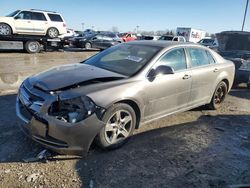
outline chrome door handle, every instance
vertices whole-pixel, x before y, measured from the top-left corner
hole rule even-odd
[[[219,70],[220,69],[216,68],[212,71],[214,72],[218,72]]]
[[[183,78],[184,80],[187,79],[192,78],[190,77],[192,76],[187,74],[186,75],[185,74]]]

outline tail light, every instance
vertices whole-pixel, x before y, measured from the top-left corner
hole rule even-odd
[[[63,27],[66,27],[66,25],[67,24],[63,23]]]

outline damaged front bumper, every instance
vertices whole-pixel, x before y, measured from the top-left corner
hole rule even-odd
[[[90,146],[95,137],[99,132],[104,125],[104,124],[97,115],[98,114],[94,113],[90,116],[83,120],[76,123],[71,123],[62,121],[52,116],[48,115],[48,110],[52,103],[58,99],[56,97],[49,94],[33,88],[26,82],[26,84],[24,84],[20,87],[16,102],[16,113],[19,118],[25,122],[25,124],[21,125],[21,129],[34,140],[47,148],[62,154],[68,154],[85,156],[88,152]]]

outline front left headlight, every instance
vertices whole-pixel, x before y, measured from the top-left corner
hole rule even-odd
[[[59,120],[69,123],[76,123],[81,121],[92,115],[93,113],[97,113],[98,117],[100,115],[100,111],[102,111],[102,109],[95,104],[90,98],[86,96],[81,96],[83,97],[79,97],[71,99],[57,101],[53,103],[49,109],[48,115],[49,113],[49,115],[54,117]]]

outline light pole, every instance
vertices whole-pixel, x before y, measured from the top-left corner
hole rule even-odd
[[[139,26],[137,24],[136,29],[136,34],[138,34]]]
[[[249,0],[247,0],[245,10],[243,22],[241,31],[245,30],[244,29],[245,21],[248,7]]]
[[[81,23],[82,27],[82,31],[84,31],[84,23]]]

